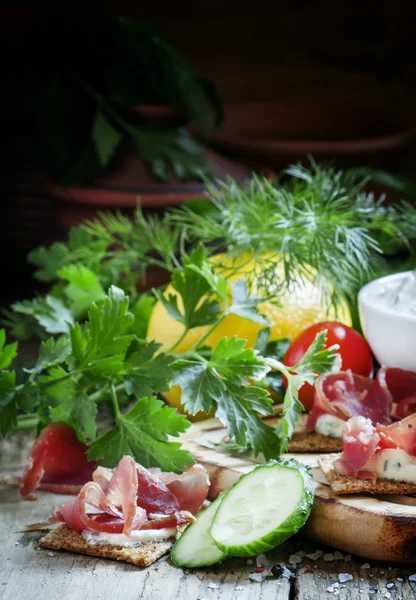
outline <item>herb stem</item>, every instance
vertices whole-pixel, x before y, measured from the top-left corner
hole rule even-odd
[[[228,315],[227,314],[223,314],[208,330],[200,339],[200,340],[193,345],[188,351],[192,351],[196,349],[201,346],[202,346],[203,343],[219,325]]]
[[[167,353],[172,353],[180,344],[183,341],[189,330],[186,326],[184,329],[184,330],[181,335],[178,339],[166,352]]]
[[[111,397],[116,419],[117,420],[122,417],[120,410],[117,398],[117,393],[116,388],[114,384],[111,384]]]
[[[39,422],[39,417],[34,413],[29,413],[31,414],[19,415],[17,418],[17,425],[15,430],[23,430],[32,429],[36,428]]]

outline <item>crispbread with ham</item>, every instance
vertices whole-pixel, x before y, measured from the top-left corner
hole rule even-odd
[[[374,481],[340,474],[335,470],[334,465],[341,456],[340,452],[336,454],[326,455],[319,458],[318,461],[320,467],[332,489],[336,493],[342,495],[363,493],[384,494],[416,494],[416,484],[403,482],[398,482],[379,478]]]
[[[125,547],[106,544],[91,544],[83,537],[81,533],[71,530],[66,525],[62,525],[55,530],[48,532],[39,542],[40,547],[53,550],[64,550],[99,557],[125,561],[133,564],[139,567],[146,567],[152,564],[168,552],[176,540],[175,536],[165,541],[158,541],[141,543],[133,547]],[[179,535],[184,528],[184,526],[177,530]]]
[[[159,469],[147,469],[135,462],[131,456],[124,456],[114,470],[98,466],[92,475],[92,481],[86,482],[75,498],[57,507],[52,516],[43,522],[27,526],[27,530],[39,529],[58,523],[62,525],[42,538],[39,546],[55,549],[60,549],[127,561],[140,566],[147,566],[169,550],[180,532],[195,519],[192,513],[198,512],[206,498],[210,483],[206,469],[197,464],[181,474],[163,472]]]
[[[370,420],[360,416],[353,417],[347,421],[342,434],[343,450],[341,454],[323,457],[319,458],[319,464],[331,487],[336,493],[343,494],[366,492],[381,494],[416,494],[416,484],[414,480],[416,465],[416,413],[390,425],[373,425]],[[410,465],[411,470],[407,475],[404,469],[406,465]]]

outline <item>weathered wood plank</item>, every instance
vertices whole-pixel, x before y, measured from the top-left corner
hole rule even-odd
[[[5,600],[18,600],[30,597],[40,597],[44,600],[74,600],[91,600],[110,598],[114,600],[156,600],[160,599],[203,600],[288,600],[291,585],[287,578],[272,579],[259,583],[250,581],[249,577],[254,565],[247,565],[247,560],[233,559],[211,570],[189,571],[176,568],[167,557],[146,569],[140,569],[126,563],[97,559],[69,553],[43,550],[37,550],[38,541],[43,534],[39,532],[22,532],[21,525],[41,520],[51,513],[56,505],[65,501],[68,497],[39,492],[37,502],[21,501],[18,489],[0,487],[0,536],[3,542],[0,546],[0,599]],[[269,555],[270,560],[277,561],[287,560],[294,546],[290,542]]]
[[[174,600],[290,600],[328,600],[333,597],[342,600],[409,600],[416,597],[416,582],[409,582],[408,578],[415,568],[398,565],[385,565],[353,556],[348,560],[325,561],[322,557],[314,559],[303,556],[300,564],[288,564],[295,552],[313,553],[316,549],[333,554],[333,550],[301,536],[294,538],[268,555],[269,561],[288,565],[296,573],[293,581],[280,577],[266,580],[261,583],[251,581],[249,577],[255,567],[247,561],[234,559],[209,570],[184,571],[173,566],[168,557],[146,569],[140,569],[126,563],[98,559],[67,553],[36,549],[42,532],[25,533],[21,529],[21,525],[41,520],[50,515],[56,505],[63,502],[67,497],[39,491],[37,502],[22,501],[17,489],[0,486],[0,598],[4,600],[18,600],[35,597],[44,600],[107,600]],[[7,443],[0,443],[0,471],[21,469],[30,439],[22,435],[10,437]],[[339,582],[339,573],[351,574],[353,579],[344,583]],[[367,562],[371,564],[370,570],[361,568]]]

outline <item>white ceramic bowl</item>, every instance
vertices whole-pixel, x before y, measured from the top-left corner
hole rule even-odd
[[[386,284],[403,278],[411,272],[403,272],[374,280],[363,287],[358,294],[358,302],[361,325],[366,339],[379,363],[383,366],[396,367],[416,372],[416,315],[396,311],[380,304],[374,296],[383,289]]]

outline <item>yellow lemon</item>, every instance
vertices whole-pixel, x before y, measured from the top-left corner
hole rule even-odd
[[[287,338],[291,341],[306,328],[311,325],[326,320],[336,320],[350,326],[351,318],[347,304],[343,301],[336,309],[328,304],[327,297],[317,285],[300,278],[300,282],[295,284],[284,294],[279,296],[281,307],[266,301],[258,305],[259,312],[266,318],[270,325],[270,339]],[[271,260],[276,260],[276,281],[282,281],[283,271],[275,256],[269,254],[260,256],[257,260],[250,254],[246,254],[235,260],[226,255],[216,255],[210,259],[213,263],[221,265],[219,272],[231,281],[237,280],[254,271],[256,277],[260,278],[266,261],[269,267]],[[203,343],[214,349],[222,338],[236,336],[246,340],[246,347],[253,347],[259,331],[263,326],[231,313],[210,334]],[[157,302],[151,315],[148,331],[148,339],[156,341],[162,345],[161,350],[168,350],[179,338],[183,332],[183,325],[172,318],[161,303]],[[175,353],[185,352],[195,345],[208,330],[210,325],[191,329],[175,349]],[[183,410],[179,386],[174,386],[171,391],[165,394],[167,401],[178,409]],[[190,420],[198,420],[208,417],[204,413],[200,413]],[[177,294],[170,285],[164,294]],[[253,293],[256,286],[254,280]]]

